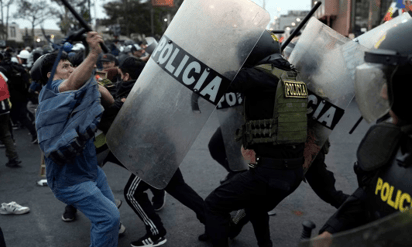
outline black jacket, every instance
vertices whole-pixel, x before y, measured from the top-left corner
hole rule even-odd
[[[8,79],[8,85],[10,93],[10,100],[13,102],[27,102],[30,96],[28,90],[30,83],[30,76],[26,70],[20,64],[16,64],[9,61],[2,61],[0,64],[0,71],[3,72]]]
[[[127,98],[127,97],[134,85],[136,81],[137,80],[132,80],[128,81],[122,81],[117,84],[117,88],[116,93],[114,98],[115,100],[113,104],[104,111],[99,125],[99,129],[103,131],[106,134],[108,131],[115,118],[123,105],[122,98]]]

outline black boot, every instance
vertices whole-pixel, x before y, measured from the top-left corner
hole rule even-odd
[[[15,158],[11,159],[9,159],[9,160],[6,164],[7,167],[14,168],[18,168],[22,166],[19,165],[22,161],[18,159],[18,157]]]

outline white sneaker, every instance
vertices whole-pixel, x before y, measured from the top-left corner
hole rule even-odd
[[[24,214],[29,212],[30,211],[29,207],[25,207],[20,205],[13,201],[9,203],[2,203],[1,206],[0,210],[0,214]]]
[[[125,233],[126,229],[126,227],[121,223],[120,222],[119,233],[117,234],[122,235]]]

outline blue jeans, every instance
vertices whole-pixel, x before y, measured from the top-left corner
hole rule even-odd
[[[56,198],[68,205],[72,205],[82,212],[91,222],[91,242],[90,247],[117,247],[118,243],[118,235],[120,220],[120,215],[115,203],[113,194],[108,184],[105,173],[99,166],[98,171],[98,175],[95,182],[91,181],[85,182],[72,186],[64,188],[55,188],[53,192]]]

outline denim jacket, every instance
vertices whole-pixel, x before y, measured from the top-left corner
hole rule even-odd
[[[62,165],[69,163],[78,155],[82,153],[86,143],[93,138],[102,114],[104,110],[100,103],[100,94],[97,83],[92,76],[80,89],[71,91],[62,92],[58,92],[58,87],[63,80],[56,80],[46,85],[41,91],[39,95],[39,104],[36,114],[36,126],[40,148],[44,153],[46,158],[49,158],[57,164]]]

